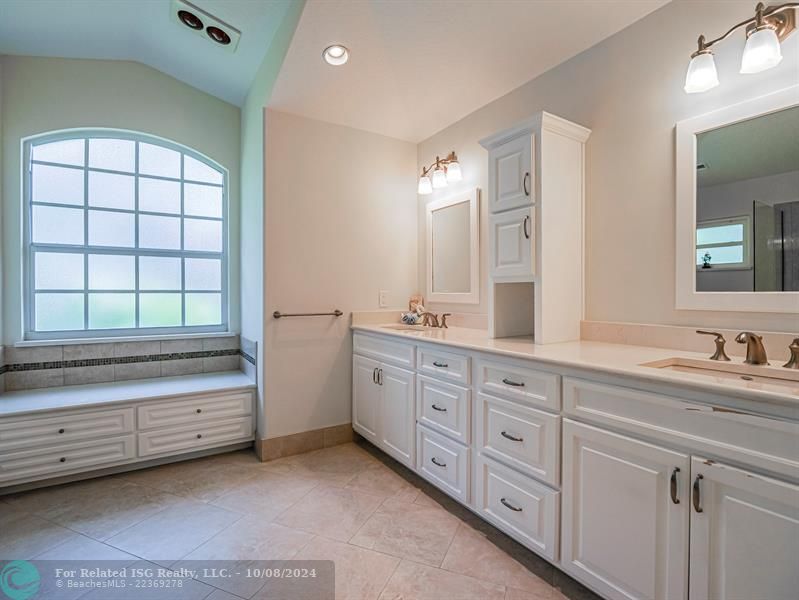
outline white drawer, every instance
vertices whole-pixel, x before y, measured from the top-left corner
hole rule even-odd
[[[420,373],[448,380],[466,386],[470,384],[470,357],[465,355],[446,351],[437,347],[419,346],[417,350],[417,369]]]
[[[88,470],[108,464],[128,460],[135,457],[135,440],[133,434],[114,438],[72,443],[10,453],[0,454],[0,483],[5,483],[35,480],[67,473]]]
[[[469,503],[470,493],[469,473],[470,453],[468,448],[420,425],[417,425],[417,446],[418,470],[421,475],[446,493],[465,503]]]
[[[132,408],[125,408],[93,411],[67,412],[49,416],[0,419],[0,453],[26,448],[45,446],[95,438],[120,435],[134,432],[134,413]]]
[[[144,457],[154,455],[174,453],[202,448],[222,445],[229,442],[249,440],[253,438],[252,418],[250,416],[220,421],[198,423],[194,425],[185,425],[138,434],[138,457]]]
[[[367,335],[360,333],[354,333],[353,338],[353,349],[354,353],[373,358],[379,361],[385,361],[392,362],[400,366],[413,369],[415,365],[415,345],[397,342],[381,337]]]
[[[478,361],[477,376],[480,389],[494,395],[525,404],[539,407],[554,411],[560,411],[560,375],[549,373],[532,369],[517,362],[505,362],[499,363],[482,359]]]
[[[481,455],[477,459],[477,479],[475,507],[479,514],[528,548],[551,560],[558,560],[558,536],[560,493]]]
[[[197,423],[210,420],[217,420],[240,416],[250,415],[252,411],[253,398],[250,392],[213,395],[209,395],[178,399],[162,402],[144,404],[137,408],[139,430],[175,425]]]
[[[470,440],[471,420],[470,416],[471,408],[471,393],[469,389],[438,381],[434,379],[420,375],[417,379],[416,409],[418,421],[464,444],[469,444]]]
[[[560,417],[516,403],[479,393],[478,398],[478,419],[477,430],[479,450],[486,454],[545,482],[558,487],[560,480]]]

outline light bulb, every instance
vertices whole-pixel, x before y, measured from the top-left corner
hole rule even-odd
[[[344,46],[339,44],[335,44],[327,47],[323,52],[323,58],[329,65],[338,66],[345,64],[347,62],[349,55],[348,49]]]
[[[740,73],[745,74],[757,73],[773,67],[780,63],[782,59],[780,44],[776,31],[772,27],[765,26],[754,31],[747,39],[742,58]]]
[[[462,178],[462,174],[459,162],[455,161],[448,164],[446,168],[446,178],[449,183],[460,181]]]
[[[710,51],[701,51],[693,56],[690,62],[686,76],[684,89],[686,93],[701,93],[718,86],[719,82],[713,55]]]
[[[419,178],[417,193],[421,195],[427,195],[432,193],[432,186],[430,178],[425,175]]]
[[[444,171],[441,167],[437,167],[433,172],[432,181],[432,188],[437,189],[447,187],[447,178]]]

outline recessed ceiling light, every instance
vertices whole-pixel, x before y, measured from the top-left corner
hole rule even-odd
[[[227,45],[231,43],[231,39],[229,35],[219,27],[209,26],[206,30],[207,35],[214,41],[218,43],[223,45]]]
[[[345,64],[347,62],[349,55],[349,50],[343,45],[336,44],[327,47],[323,52],[323,58],[329,65],[338,66]]]
[[[201,30],[204,26],[202,21],[194,14],[186,10],[178,10],[178,16],[180,21],[188,27],[195,30]]]

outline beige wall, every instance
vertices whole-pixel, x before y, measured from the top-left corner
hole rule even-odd
[[[270,438],[346,423],[351,421],[351,334],[349,330],[350,311],[378,308],[378,289],[388,290],[389,307],[405,307],[408,296],[416,291],[417,214],[415,208],[415,185],[416,145],[354,129],[268,110],[266,114],[265,295],[264,384],[266,432],[259,431],[260,438]],[[321,317],[274,320],[271,312],[325,312],[336,308],[346,312],[342,318]]]
[[[738,70],[743,43],[742,35],[734,36],[719,47],[716,56],[721,86],[705,94],[688,95],[682,90],[687,63],[699,34],[719,35],[731,25],[752,15],[753,2],[676,0],[637,23],[482,108],[418,145],[418,168],[454,149],[461,160],[464,180],[457,186],[418,199],[421,217],[425,202],[476,186],[487,191],[487,156],[476,140],[510,126],[542,109],[593,129],[587,148],[586,233],[586,318],[593,320],[728,327],[787,331],[796,329],[796,315],[675,311],[674,252],[674,128],[675,122],[799,82],[799,35],[792,36],[782,45],[785,58],[778,68],[756,75],[739,75]],[[433,305],[433,309],[486,312],[487,200],[484,193],[481,221],[481,278],[484,283],[479,306],[455,306]],[[426,278],[424,220],[419,218],[419,283],[421,289]]]

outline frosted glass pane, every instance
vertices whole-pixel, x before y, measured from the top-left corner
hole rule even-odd
[[[222,218],[222,188],[195,184],[185,184],[184,189],[184,214],[190,215]]]
[[[76,205],[83,205],[84,189],[84,171],[80,169],[56,167],[44,165],[34,164],[32,176],[32,201],[37,202],[43,202]]]
[[[34,325],[35,331],[51,331],[82,330],[84,326],[84,295],[79,293],[64,294],[44,293],[35,294]]]
[[[180,153],[170,149],[150,144],[139,143],[139,172],[143,174],[169,177],[180,178]]]
[[[104,329],[135,328],[135,294],[109,293],[111,294],[89,294],[89,329]]]
[[[139,215],[139,248],[164,249],[180,249],[180,219],[176,217],[167,217],[147,215]]]
[[[223,177],[222,173],[204,163],[197,160],[187,155],[184,155],[184,179],[194,181],[223,184]]]
[[[80,166],[84,166],[84,154],[85,150],[84,139],[75,139],[54,142],[33,146],[32,151],[32,158],[35,160]]]
[[[130,140],[97,138],[89,140],[89,167],[129,172],[135,172],[135,143]]]
[[[186,290],[202,290],[221,291],[221,260],[213,259],[197,259],[185,258],[186,278]]]
[[[732,242],[743,242],[744,224],[733,224],[698,228],[697,233],[697,245],[714,244]]]
[[[89,255],[88,259],[89,277],[89,289],[96,290],[135,290],[135,257],[131,256],[107,255]]]
[[[181,326],[182,320],[181,294],[157,294],[141,294],[139,299],[140,311],[140,327],[162,327]]]
[[[221,294],[206,293],[202,294],[198,294],[186,293],[186,325],[216,325],[221,324]]]
[[[46,289],[71,290],[82,290],[84,285],[84,260],[82,254],[37,252],[34,257],[35,289],[40,290]]]
[[[186,250],[209,251],[218,252],[222,252],[222,221],[217,221],[201,220],[188,218],[184,220],[184,245]]]
[[[162,180],[139,177],[139,210],[143,211],[169,213],[174,214],[180,214],[180,182],[174,181]]]
[[[45,243],[83,245],[84,241],[84,210],[78,209],[44,206],[32,206],[32,239],[34,243]]]
[[[89,172],[89,192],[88,197],[90,206],[133,210],[135,206],[135,180],[133,176],[94,172]]]
[[[711,255],[710,265],[718,265],[743,263],[743,246],[732,246],[714,247],[702,249],[697,249],[696,253],[697,259],[697,265],[703,264],[703,257],[706,252]]]
[[[139,257],[139,289],[144,290],[181,290],[181,259],[169,257]]]
[[[97,246],[133,247],[135,242],[134,221],[134,214],[110,212],[95,210],[89,210],[89,244]]]

